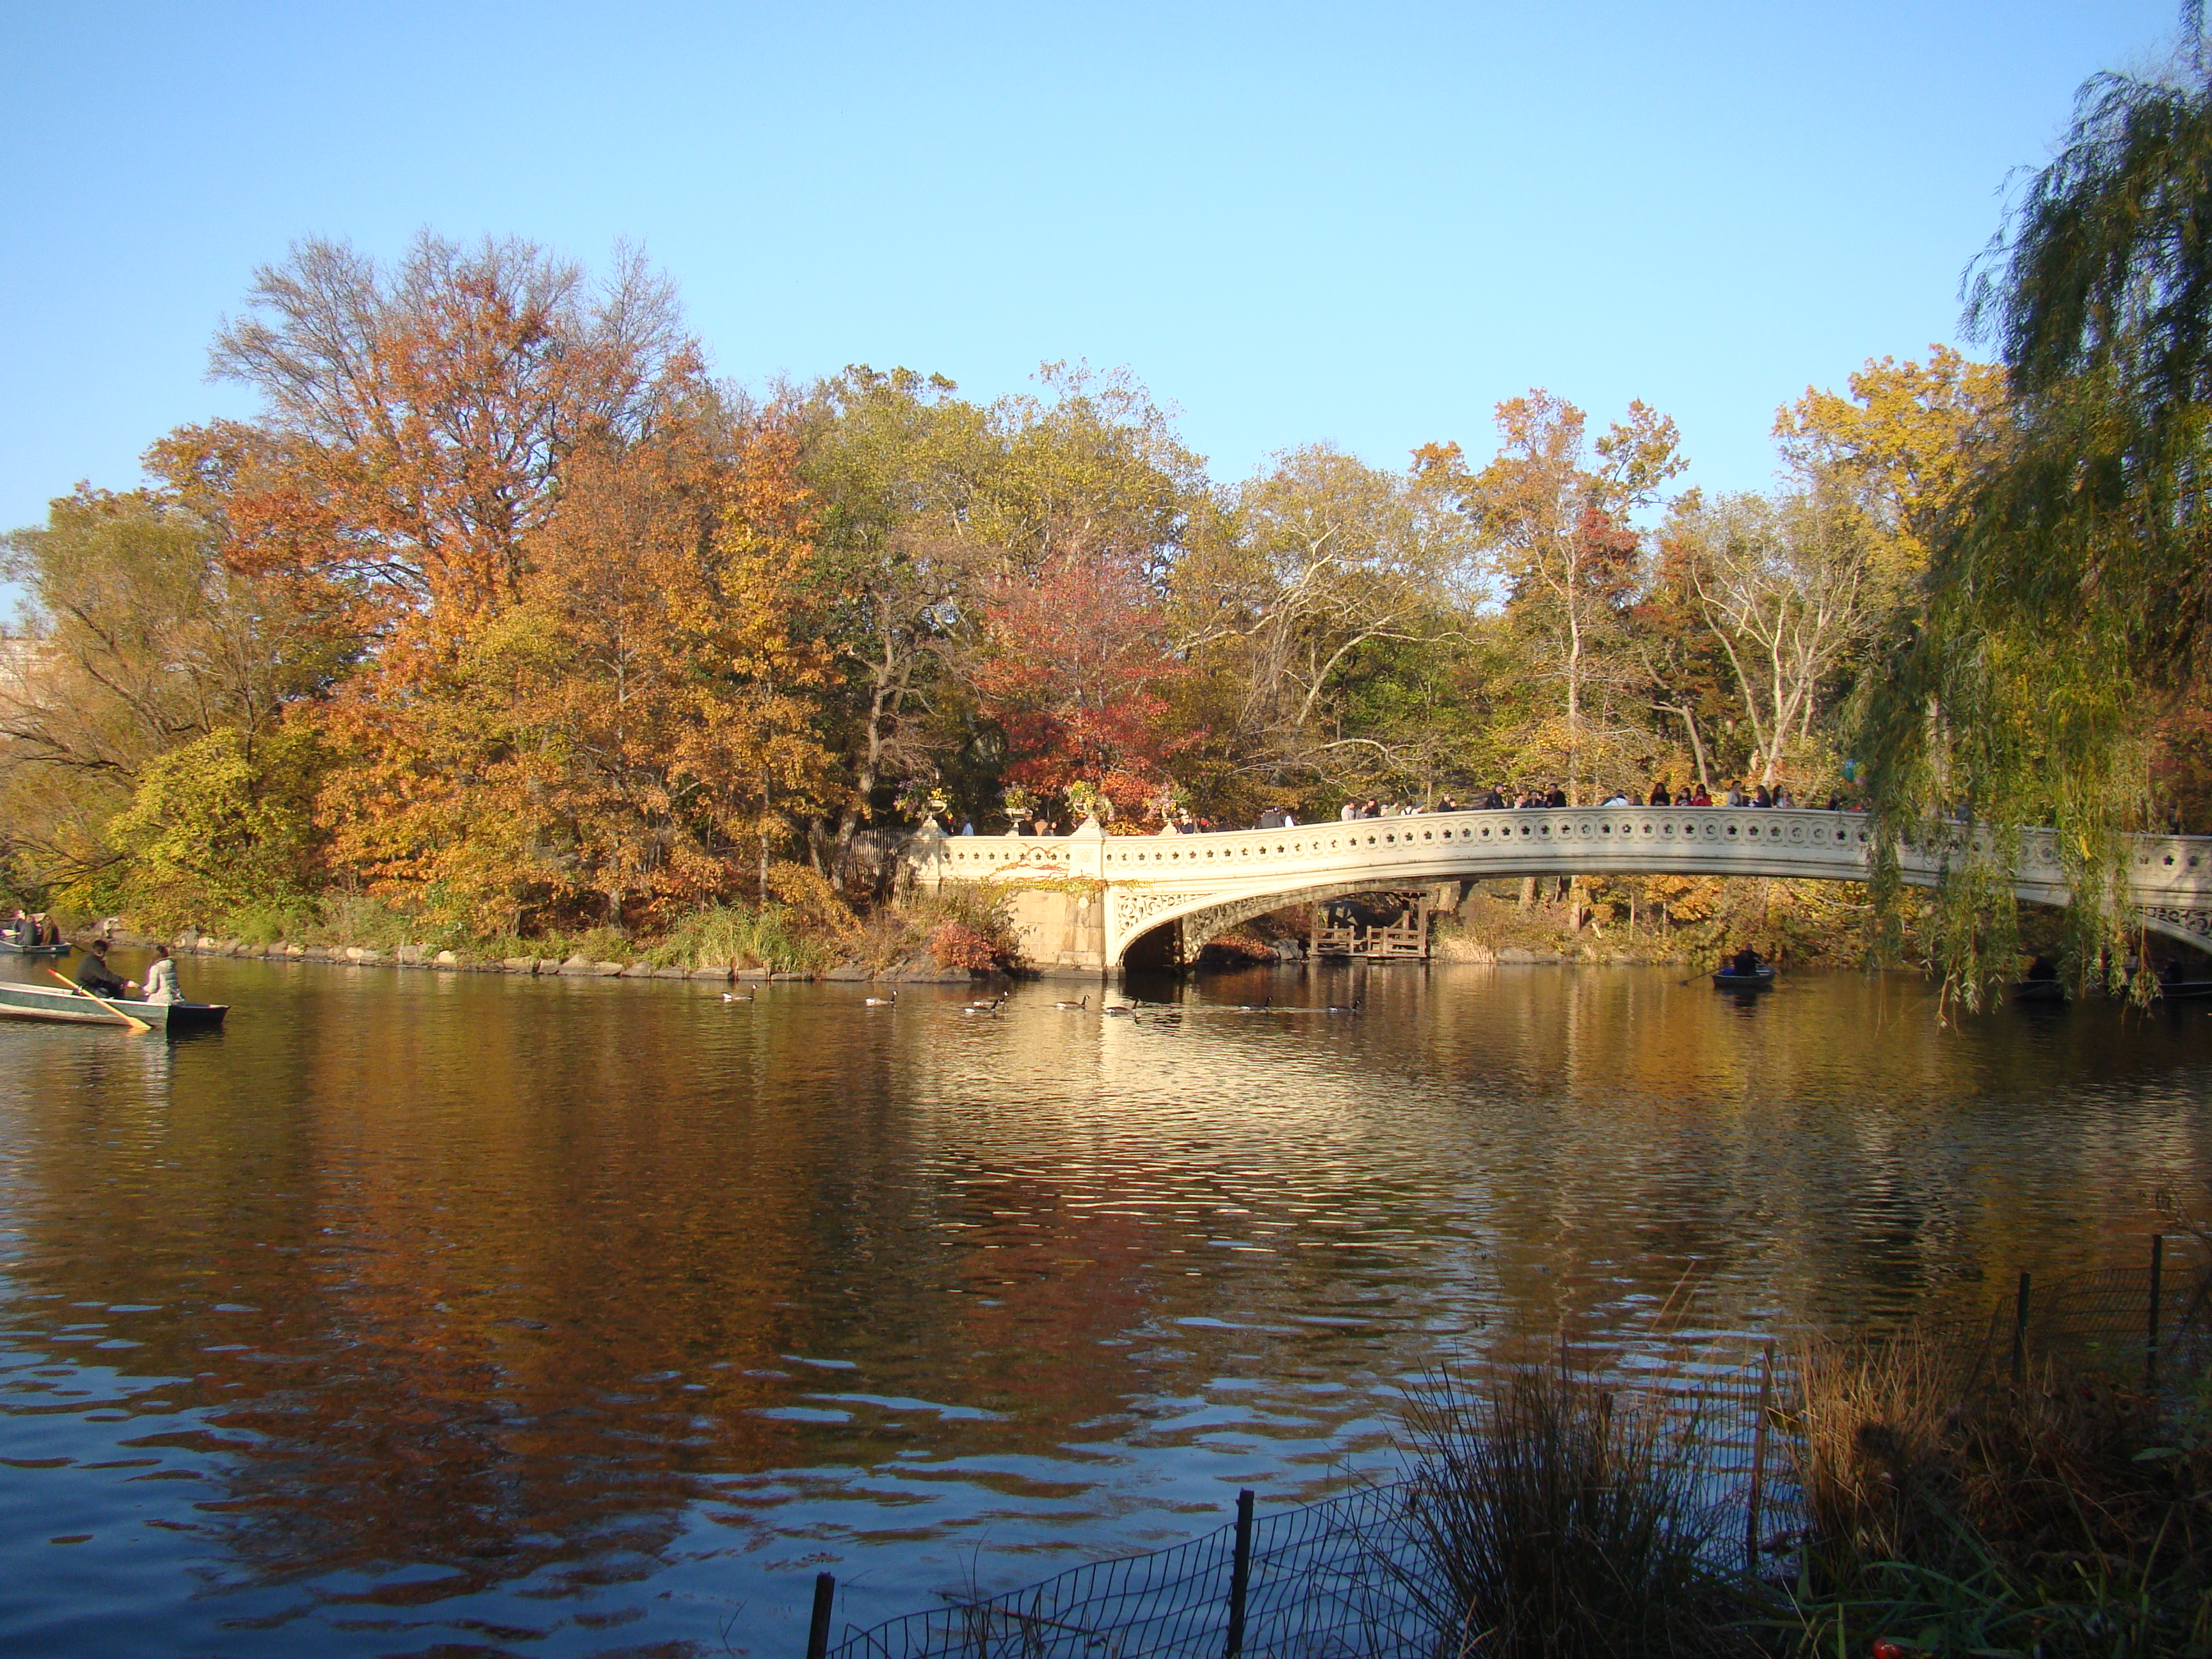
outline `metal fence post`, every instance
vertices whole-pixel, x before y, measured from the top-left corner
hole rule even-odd
[[[1241,1490],[1237,1498],[1234,1555],[1231,1583],[1229,1620],[1225,1647],[1225,1659],[1241,1659],[1245,1629],[1253,1540],[1254,1494],[1249,1489]]]
[[[807,1649],[807,1659],[827,1659],[835,1588],[834,1574],[824,1571],[817,1574],[815,1584]]]
[[[2160,1334],[2163,1243],[2163,1234],[2154,1234],[2151,1240],[2151,1246],[2144,1385],[2147,1393],[2155,1392]]]
[[[1757,1419],[1755,1424],[1745,1538],[1747,1576],[1756,1577],[1759,1564],[1760,1515],[1771,1389],[1774,1347],[1771,1342],[1765,1346],[1762,1358]]]
[[[2017,1384],[2023,1378],[2026,1337],[2031,1293],[2031,1274],[2023,1270],[2020,1275],[2014,1317],[2010,1369],[2012,1380]]]

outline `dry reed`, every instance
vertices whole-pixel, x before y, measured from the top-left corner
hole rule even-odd
[[[1398,1519],[1407,1536],[1399,1578],[1433,1633],[1433,1651],[1456,1659],[1656,1659],[1747,1651],[1735,1589],[1716,1568],[1723,1516],[1712,1499],[1697,1423],[1558,1367],[1522,1369],[1468,1386],[1447,1375],[1408,1403],[1406,1423],[1420,1466]]]

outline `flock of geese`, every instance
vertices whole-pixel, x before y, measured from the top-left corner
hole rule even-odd
[[[1321,1014],[1334,1016],[1357,1016],[1363,1009],[1358,1000],[1348,1005],[1331,1004],[1316,1006],[1274,1006],[1270,997],[1260,1004],[1217,1007],[1176,1004],[1131,1002],[1116,1004],[1102,1001],[1098,1012],[1105,1016],[1133,1017],[1142,1011],[1178,1015],[1188,1012],[1225,1012],[1246,1015],[1269,1014]],[[963,1016],[997,1018],[1007,1002],[1011,993],[1001,993],[996,999],[970,1002],[962,1006]],[[1077,1000],[1055,1000],[1052,1006],[1056,1012],[1089,1012],[1088,994]],[[867,1007],[892,1007],[899,995],[895,988],[885,996],[864,996],[860,1006]],[[724,1003],[752,1003],[756,994],[750,991],[721,994]]]

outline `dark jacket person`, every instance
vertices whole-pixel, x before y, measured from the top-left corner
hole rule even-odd
[[[80,988],[99,996],[110,999],[123,997],[137,988],[136,982],[118,980],[107,966],[106,940],[95,939],[88,947],[77,974],[76,981]]]

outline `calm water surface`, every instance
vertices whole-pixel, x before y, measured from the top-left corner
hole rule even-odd
[[[744,1006],[695,983],[574,981],[190,961],[188,988],[238,1006],[222,1035],[174,1042],[0,1022],[0,1650],[12,1655],[796,1654],[814,1571],[839,1574],[842,1615],[862,1621],[1211,1528],[1247,1485],[1270,1507],[1333,1491],[1348,1470],[1389,1465],[1396,1390],[1440,1360],[1525,1339],[1604,1340],[1733,1358],[1760,1333],[1984,1304],[2005,1275],[2136,1261],[2161,1188],[2201,1201],[2212,1189],[2212,1018],[2016,1008],[1944,1028],[1918,981],[1807,975],[1747,1005],[1662,969],[1349,969],[1134,988],[1182,1011],[1128,1021],[1054,1010],[1061,986],[1023,987],[998,1020],[963,1018],[954,988],[909,988],[892,1009],[861,1007],[862,987],[770,986]],[[1235,1012],[1239,1001],[1317,1006],[1364,994],[1364,1016]]]

